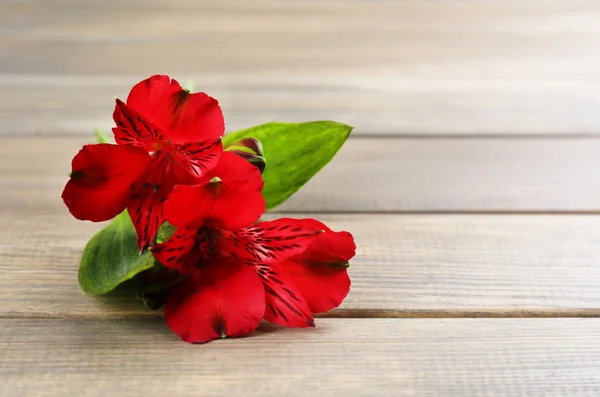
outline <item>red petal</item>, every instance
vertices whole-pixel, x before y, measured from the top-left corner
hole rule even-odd
[[[197,273],[187,278],[178,286],[165,305],[164,314],[168,326],[185,341],[190,343],[205,342],[224,337],[238,337],[248,335],[257,328],[263,316],[265,309],[265,295],[260,280],[253,269],[245,265],[226,261],[215,261],[205,265]]]
[[[171,194],[165,205],[165,216],[170,223],[178,228],[191,223],[202,223],[210,227],[237,229],[247,226],[259,219],[265,210],[265,203],[260,191],[262,184],[260,173],[257,169],[246,161],[231,153],[224,153],[216,168],[210,171],[206,179],[219,176],[220,182],[207,182],[194,186],[177,186]]]
[[[134,195],[128,207],[129,213],[135,225],[138,238],[138,242],[141,252],[150,246],[158,229],[165,219],[163,211],[164,203],[176,185],[185,185],[198,183],[203,179],[193,173],[201,169],[212,169],[217,162],[222,149],[219,140],[208,142],[203,142],[187,145],[174,145],[168,146],[154,153],[152,162],[147,171],[136,182],[134,188]],[[180,150],[179,146],[185,146],[187,151]]]
[[[163,213],[163,207],[164,203],[156,200],[151,194],[144,194],[136,199],[131,201],[127,207],[129,215],[132,220],[136,231],[140,252],[144,252],[151,244],[159,228],[165,220]]]
[[[295,256],[284,262],[273,265],[274,269],[283,274],[297,289],[307,302],[311,313],[322,313],[339,306],[350,290],[350,281],[346,269],[348,261],[355,255],[355,246],[352,236],[346,232],[337,232],[327,231],[316,238],[302,254]]]
[[[288,280],[285,274],[280,273],[272,266],[262,263],[256,263],[254,265],[259,276],[262,280],[265,292],[265,299],[266,307],[264,318],[269,322],[289,327],[314,327],[314,321],[307,303],[300,291],[293,283]]]
[[[208,140],[197,142],[188,143],[180,145],[172,145],[169,149],[176,153],[177,157],[177,162],[193,176],[198,177],[205,175],[205,174],[216,166],[223,151],[222,148],[221,138],[214,140]]]
[[[290,260],[279,264],[274,265],[281,273],[285,274],[288,279],[292,283],[307,302],[310,312],[315,313],[323,313],[338,307],[343,301],[349,292],[351,283],[346,269],[329,266],[310,265]]]
[[[112,129],[117,144],[137,146],[143,148],[149,152],[155,151],[160,144],[165,142],[165,137],[158,127],[134,110],[130,108],[124,103],[117,98],[115,109],[113,114],[113,118],[118,127]]]
[[[318,236],[300,256],[291,258],[308,263],[317,263],[326,265],[346,267],[349,260],[354,257],[356,248],[353,237],[350,233],[344,231],[340,232],[333,232],[323,224],[326,231]]]
[[[273,221],[263,222],[235,231],[220,230],[220,238],[217,242],[217,247],[223,256],[228,256],[236,260],[244,260],[256,262],[275,263],[286,259],[292,256],[302,253],[307,247],[320,233],[324,232],[323,224],[312,219],[300,219],[283,218]]]
[[[136,147],[105,144],[85,145],[74,158],[72,162],[72,172],[71,177],[62,194],[63,200],[75,218],[97,222],[105,221],[114,217],[124,210],[131,195],[131,185],[148,166],[152,159],[145,150]]]
[[[183,183],[193,183],[198,180],[192,177],[186,171],[182,171],[180,165],[174,161],[169,152],[158,151],[152,157],[152,162],[145,172],[132,185],[132,196],[127,208],[136,230],[140,250],[143,251],[150,246],[158,229],[165,219],[163,212],[164,203],[176,184]]]
[[[261,191],[264,185],[260,171],[246,160],[235,154],[230,152],[223,152],[219,161],[214,169],[207,174],[208,178],[218,177],[225,184],[234,184],[239,185],[239,189],[244,192],[256,190]]]
[[[207,184],[189,186],[179,185],[174,188],[164,206],[164,214],[167,221],[172,225],[178,228],[182,228],[192,224],[201,224],[211,209],[212,200],[205,197],[209,196],[206,188]]]
[[[127,99],[127,105],[144,116],[164,132],[171,143],[183,143],[222,137],[224,130],[224,122],[222,112],[218,104],[217,100],[203,93],[191,94],[181,88],[178,82],[163,75],[155,75],[139,83],[133,87]]]
[[[234,186],[223,184],[217,187],[218,193],[210,212],[207,216],[205,222],[207,226],[212,227],[234,230],[246,227],[259,219],[264,213],[266,209],[266,205],[263,197],[260,191],[251,191],[247,193],[242,193]]]
[[[178,228],[171,238],[164,243],[155,245],[152,249],[152,253],[156,259],[166,267],[176,269],[182,274],[188,274],[194,270],[196,266],[207,258],[208,244],[208,240],[205,234],[198,234],[198,229],[182,228]]]

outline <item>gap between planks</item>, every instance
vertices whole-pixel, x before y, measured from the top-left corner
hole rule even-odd
[[[401,310],[379,309],[338,309],[322,314],[316,314],[314,318],[341,319],[400,319],[404,318],[425,319],[482,318],[600,318],[600,308],[556,308],[534,309],[481,309],[415,309]],[[104,315],[96,313],[92,315],[79,313],[58,315],[41,312],[37,313],[12,313],[0,314],[0,320],[33,319],[130,319],[150,319],[162,316],[162,311],[149,311],[145,314],[135,313],[124,313],[120,314],[110,313]]]

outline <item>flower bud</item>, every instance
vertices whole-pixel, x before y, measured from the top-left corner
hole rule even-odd
[[[224,150],[234,153],[245,159],[258,168],[261,173],[263,173],[266,166],[266,163],[261,142],[255,138],[245,138],[234,142],[224,147]]]

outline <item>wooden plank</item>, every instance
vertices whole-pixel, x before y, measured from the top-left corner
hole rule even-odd
[[[176,0],[168,2],[133,0],[105,2],[37,1],[0,4],[0,104],[1,134],[12,133],[40,134],[51,132],[83,134],[96,127],[109,126],[113,95],[123,96],[134,82],[153,73],[169,73],[183,81],[194,79],[199,87],[220,99],[225,109],[229,131],[273,120],[295,121],[315,119],[334,119],[356,126],[356,134],[597,134],[600,130],[600,53],[600,4],[594,0],[551,2],[542,0],[516,1],[377,1],[322,1],[282,2],[258,0],[249,5],[243,0],[215,1]]]
[[[350,139],[331,163],[299,192],[278,210],[285,212],[334,212],[459,211],[579,211],[597,212],[600,208],[600,173],[593,170],[600,169],[600,141],[593,139],[452,139],[382,139]],[[0,186],[3,203],[7,206],[18,206],[20,211],[34,209],[41,205],[58,205],[60,191],[66,182],[71,159],[84,143],[94,141],[90,138],[57,137],[33,138],[4,137],[0,142]],[[55,202],[47,197],[57,197]]]
[[[177,340],[160,320],[0,320],[0,390],[4,396],[19,397],[79,395],[93,397],[112,395],[123,396],[261,396],[435,395],[442,396],[492,395],[497,396],[528,395],[591,396],[600,394],[600,319],[522,319],[386,320],[340,319],[320,320],[316,329],[285,329],[264,325],[252,337],[214,342],[200,346],[191,346]]]
[[[445,317],[534,316],[600,316],[600,274],[597,260],[600,256],[599,216],[389,215],[317,215],[334,230],[348,230],[354,234],[359,250],[349,269],[353,284],[351,292],[339,310],[329,316]],[[0,212],[4,228],[0,238],[0,317],[93,317],[154,316],[161,313],[146,310],[128,289],[99,298],[85,296],[80,290],[77,281],[78,262],[85,243],[103,225],[76,221],[69,216],[58,200],[47,201],[20,212],[15,206],[3,206]],[[312,216],[308,214],[292,214],[296,217]]]

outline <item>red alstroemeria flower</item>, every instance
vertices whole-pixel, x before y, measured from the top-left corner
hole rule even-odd
[[[312,219],[281,219],[253,224],[264,212],[264,201],[260,193],[262,186],[259,170],[232,153],[225,153],[217,167],[210,172],[211,181],[195,186],[179,186],[174,189],[164,208],[167,221],[178,228],[170,240],[152,247],[153,255],[166,267],[176,269],[187,276],[167,300],[164,310],[166,321],[170,328],[187,342],[207,342],[216,338],[244,336],[252,332],[263,318],[273,323],[294,327],[314,326],[313,313],[320,313],[339,306],[349,291],[350,283],[346,269],[349,259],[354,256],[355,248],[352,236],[346,232],[333,232],[322,223]]]
[[[178,82],[162,75],[155,75],[133,86],[126,103],[117,99],[113,118],[117,126],[112,130],[117,144],[85,145],[73,159],[71,177],[63,192],[62,197],[73,216],[79,219],[97,222],[112,219],[126,208],[135,225],[140,250],[144,251],[151,243],[159,227],[164,221],[163,208],[164,202],[175,186],[200,183],[207,172],[216,165],[222,152],[221,137],[224,131],[223,115],[217,101],[204,93],[191,94],[182,88]]]

